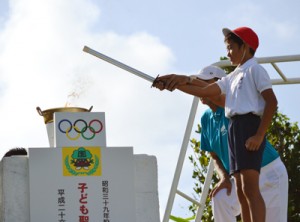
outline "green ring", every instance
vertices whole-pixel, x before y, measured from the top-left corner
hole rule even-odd
[[[94,138],[96,134],[94,128],[90,126],[86,126],[88,127],[85,127],[81,130],[81,134],[84,139],[89,140],[93,139]],[[89,137],[84,136],[84,132],[85,132],[87,128],[89,128],[92,133],[93,131],[93,135],[92,136],[88,138]]]

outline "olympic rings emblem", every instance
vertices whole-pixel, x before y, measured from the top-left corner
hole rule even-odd
[[[70,120],[66,119],[62,119],[58,124],[58,128],[60,132],[66,134],[66,137],[71,140],[77,140],[80,136],[80,135],[86,140],[92,140],[95,136],[96,134],[100,133],[103,129],[103,125],[101,121],[97,119],[94,119],[89,122],[89,125],[85,120],[81,119],[77,119],[73,124]],[[70,133],[74,128],[75,133],[76,131],[75,136],[71,137]],[[87,134],[92,134],[89,138]]]

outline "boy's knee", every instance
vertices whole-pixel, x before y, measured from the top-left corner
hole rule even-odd
[[[259,188],[256,188],[247,184],[245,184],[242,188],[243,193],[246,197],[248,199],[255,198],[260,195],[260,193]]]

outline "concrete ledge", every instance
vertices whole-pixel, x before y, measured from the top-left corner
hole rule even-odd
[[[1,162],[1,192],[1,222],[15,222],[19,221],[25,222],[29,222],[29,191],[28,168],[28,157],[21,157],[5,157]]]
[[[30,222],[29,196],[28,157],[26,156],[13,156],[11,157],[5,157],[1,160],[0,165],[0,218],[1,222]],[[160,220],[159,209],[157,165],[156,157],[142,154],[140,155],[134,155],[135,167],[135,189],[136,211],[136,222],[159,222]]]
[[[159,211],[158,184],[157,177],[158,179],[157,170],[157,164],[156,157],[152,156],[144,155],[134,155],[135,163],[135,189],[136,211],[136,222],[160,222]]]

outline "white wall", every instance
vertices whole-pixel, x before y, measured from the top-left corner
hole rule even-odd
[[[29,207],[29,197],[28,156],[14,156],[12,157],[5,157],[1,160],[0,165],[0,218],[1,222],[30,222]],[[155,156],[141,155],[134,155],[135,165],[135,188],[136,210],[136,222],[160,222],[159,210],[159,206],[157,172],[157,162]]]

